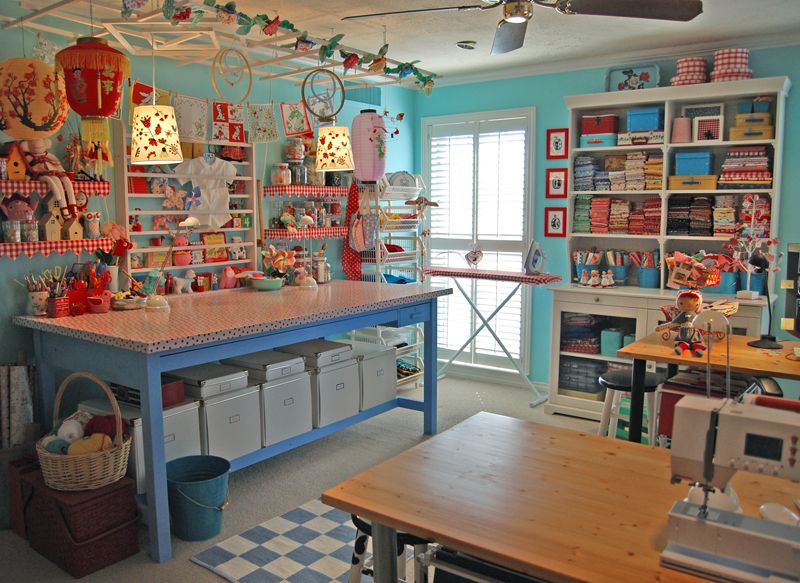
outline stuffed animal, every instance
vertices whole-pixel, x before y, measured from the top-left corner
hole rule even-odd
[[[182,293],[193,293],[192,284],[194,283],[196,275],[194,270],[188,270],[185,275],[186,275],[186,280],[183,286]]]
[[[48,139],[35,139],[21,141],[20,146],[24,153],[28,168],[29,176],[35,180],[40,180],[46,183],[59,201],[59,208],[64,219],[76,217],[78,212],[77,205],[72,183],[68,177],[59,159],[48,151],[53,143]]]
[[[29,221],[33,219],[33,215],[40,201],[35,201],[31,202],[17,193],[10,198],[3,198],[0,204],[0,208],[6,216],[9,221]]]
[[[223,269],[220,281],[220,289],[232,289],[238,286],[238,281],[235,277],[234,269],[230,266],[228,266]]]
[[[699,331],[693,327],[692,321],[701,310],[703,301],[701,293],[696,290],[685,290],[680,292],[676,300],[676,305],[679,311],[678,315],[674,317],[672,321],[657,327],[655,331],[672,330],[677,331],[674,343],[674,351],[679,357],[689,349],[696,356],[702,356],[706,348]]]
[[[184,286],[188,280],[185,278],[177,277],[173,277],[172,281],[173,283],[173,293],[178,294],[182,294]]]
[[[235,247],[229,247],[229,260],[242,260],[247,258],[247,252],[245,246],[239,246]],[[232,236],[232,243],[237,244],[243,243],[243,239],[242,236]]]
[[[103,451],[111,448],[113,444],[109,436],[102,433],[96,433],[73,442],[69,446],[67,453],[70,455],[78,455]]]

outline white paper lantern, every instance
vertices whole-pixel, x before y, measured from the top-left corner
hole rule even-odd
[[[139,105],[134,109],[133,116],[131,144],[131,165],[177,164],[183,161],[175,111],[172,106],[160,105]]]

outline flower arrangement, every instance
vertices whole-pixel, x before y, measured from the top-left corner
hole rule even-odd
[[[262,251],[263,260],[262,261],[265,273],[270,277],[285,278],[289,268],[294,266],[296,250],[277,250],[274,245],[269,245],[267,250]]]

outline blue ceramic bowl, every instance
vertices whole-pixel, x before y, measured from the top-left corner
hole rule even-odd
[[[282,287],[283,283],[283,278],[264,278],[262,279],[250,279],[251,286],[256,289],[262,291],[271,291],[278,290]]]

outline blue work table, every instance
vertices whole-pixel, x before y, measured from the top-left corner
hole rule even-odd
[[[45,424],[52,418],[57,373],[68,371],[89,371],[108,381],[140,389],[144,441],[150,555],[159,562],[172,558],[165,463],[161,377],[163,372],[376,325],[404,326],[424,322],[424,397],[422,401],[400,397],[342,421],[314,430],[231,461],[234,471],[305,444],[399,406],[423,412],[424,434],[436,434],[437,379],[436,370],[437,297],[452,293],[452,289],[421,285],[395,285],[334,280],[315,291],[286,287],[278,291],[260,292],[250,289],[169,297],[170,312],[124,311],[54,319],[22,316],[14,319],[17,325],[33,329],[38,379],[38,415]]]

